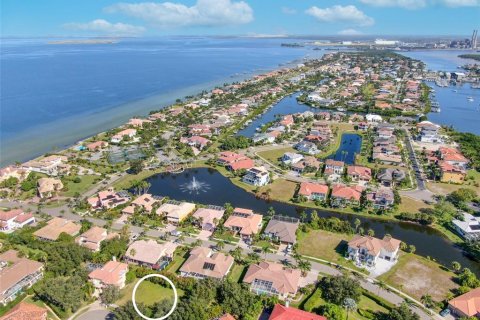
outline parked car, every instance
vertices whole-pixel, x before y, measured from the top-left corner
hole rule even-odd
[[[179,237],[179,236],[183,233],[177,230],[173,230],[169,233],[173,236]]]
[[[441,311],[440,314],[442,317],[446,317],[447,316],[451,314],[449,313],[451,313],[449,309],[445,309]]]

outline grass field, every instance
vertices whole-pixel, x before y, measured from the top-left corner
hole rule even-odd
[[[431,208],[434,206],[425,203],[425,202],[414,199],[409,197],[403,196],[401,198],[401,202],[399,206],[397,211],[400,212],[419,212],[420,209],[427,208]]]
[[[297,187],[297,183],[280,178],[275,180],[274,182],[262,188],[259,192],[265,192],[265,190],[270,189],[270,197],[277,200],[284,201],[289,201],[293,197]]]
[[[140,172],[141,173],[135,175],[131,174],[128,174],[116,181],[113,185],[114,188],[120,190],[129,188],[134,180],[143,180],[158,173],[162,172],[163,169],[157,169],[155,170],[144,170]]]
[[[307,233],[299,232],[297,237],[299,247],[298,249],[300,254],[322,259],[341,264],[345,264],[350,263],[341,254],[346,247],[346,243],[353,237],[350,235],[339,234],[321,230],[312,230]]]
[[[68,191],[64,191],[60,193],[61,196],[72,197],[77,193],[82,194],[88,190],[93,187],[94,183],[95,180],[100,178],[99,176],[93,175],[86,175],[82,176],[79,176],[81,180],[78,184],[70,180],[68,181],[64,187],[68,188]]]
[[[453,280],[454,273],[445,270],[438,264],[416,255],[410,254],[402,254],[396,265],[386,273],[380,276],[378,279],[393,286],[418,299],[420,299],[422,295],[427,294],[431,295],[434,300],[439,301],[443,300],[451,289],[459,287]]]
[[[247,266],[235,263],[232,268],[228,276],[228,279],[239,284],[243,277],[243,276],[246,271]]]
[[[285,148],[262,151],[257,153],[260,157],[265,159],[270,162],[276,165],[279,165],[280,161],[278,159],[282,157],[286,152],[290,152],[297,153],[297,151],[291,147],[285,147]]]
[[[142,303],[146,305],[151,305],[164,299],[173,299],[174,296],[173,291],[170,287],[164,287],[158,284],[155,284],[149,281],[142,281],[137,289],[135,298],[137,303]],[[135,285],[138,281],[138,280],[134,282],[127,285],[121,292],[121,296],[119,300],[115,303],[122,306],[132,299],[133,290]],[[184,292],[177,288],[177,293],[179,297],[183,296]]]
[[[436,194],[446,195],[461,188],[466,188],[471,189],[477,192],[477,195],[480,195],[480,187],[473,185],[476,183],[480,183],[480,173],[473,170],[468,170],[467,178],[471,177],[475,180],[467,179],[465,183],[461,185],[457,184],[452,184],[437,182],[427,182],[427,188]]]

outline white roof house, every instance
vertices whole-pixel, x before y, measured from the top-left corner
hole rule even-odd
[[[469,239],[480,239],[480,218],[472,215],[468,213],[464,212],[463,215],[464,219],[463,220],[454,219],[452,222],[456,231],[463,237]]]
[[[372,114],[367,114],[365,117],[368,122],[382,122],[383,120],[381,116],[380,115]]]

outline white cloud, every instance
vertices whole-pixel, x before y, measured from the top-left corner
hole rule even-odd
[[[281,9],[282,13],[286,14],[290,14],[290,15],[298,13],[297,12],[297,10],[289,7],[282,7]]]
[[[339,35],[353,36],[358,35],[362,35],[363,33],[355,29],[351,29],[345,29],[338,32]]]
[[[253,11],[249,5],[243,1],[219,0],[198,0],[195,4],[189,7],[183,4],[168,2],[156,3],[152,2],[132,3],[118,3],[104,9],[109,13],[121,13],[144,20],[158,26],[165,27],[204,26],[217,26],[243,24],[250,23],[253,19]]]
[[[362,3],[374,6],[381,7],[400,7],[408,9],[416,9],[425,7],[427,4],[427,0],[360,0]]]
[[[448,6],[453,7],[457,7],[480,6],[480,0],[440,0],[440,2]]]
[[[63,25],[63,27],[70,30],[83,31],[88,31],[102,34],[115,35],[137,35],[143,33],[145,30],[145,28],[141,26],[137,26],[121,23],[111,23],[105,20],[101,19],[97,19],[86,23],[68,23]]]
[[[328,8],[319,8],[314,6],[306,10],[306,13],[312,16],[318,20],[324,22],[343,22],[361,26],[368,26],[374,24],[374,19],[368,16],[364,13],[352,5],[343,6],[339,5],[335,5]]]

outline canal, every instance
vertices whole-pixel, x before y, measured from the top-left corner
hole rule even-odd
[[[268,201],[256,198],[254,194],[247,192],[234,184],[216,170],[207,168],[188,169],[180,174],[160,174],[147,179],[151,184],[150,192],[156,195],[167,196],[172,199],[188,201],[210,205],[221,205],[228,203],[240,207],[249,208],[261,214],[265,214],[270,207],[274,207],[276,214],[298,217],[299,212],[305,209],[296,206],[275,201]],[[324,217],[336,217],[353,222],[356,217],[361,220],[364,230],[373,229],[377,237],[381,237],[387,233],[407,243],[415,246],[418,254],[430,257],[445,265],[449,266],[452,261],[458,261],[465,267],[480,273],[480,265],[464,256],[461,249],[457,248],[439,232],[431,228],[410,223],[393,221],[387,221],[350,214],[343,214],[317,209],[319,216]],[[193,180],[193,176],[198,181],[206,184],[203,189],[198,192],[189,192],[184,186]],[[307,212],[312,211],[307,208]]]

